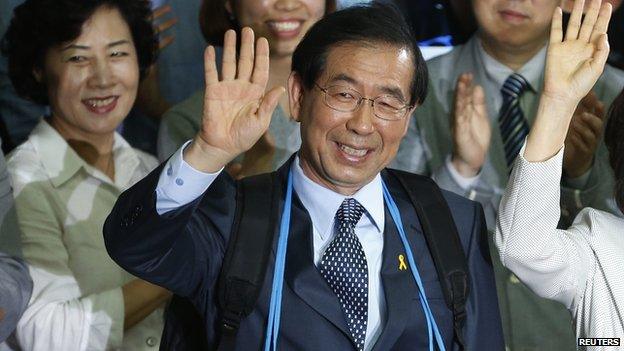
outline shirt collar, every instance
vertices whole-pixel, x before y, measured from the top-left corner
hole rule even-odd
[[[116,178],[114,182],[101,172],[85,162],[69,145],[63,137],[43,118],[32,132],[29,138],[37,152],[41,157],[41,161],[44,169],[55,188],[60,186],[70,179],[81,169],[83,169],[92,176],[106,183],[112,184],[120,188],[125,188],[131,180],[134,173],[140,162],[139,157],[125,139],[115,132],[113,147],[113,155],[116,172]]]
[[[314,182],[305,175],[300,165],[300,160],[297,154],[291,168],[293,175],[293,187],[302,203],[310,215],[313,225],[323,239],[330,232],[334,219],[336,213],[344,199],[350,197],[356,199],[365,209],[368,217],[377,228],[379,233],[383,232],[384,218],[384,204],[381,179],[380,173],[375,178],[351,196],[342,195]]]
[[[530,87],[533,91],[537,91],[540,87],[545,65],[547,45],[545,45],[526,63],[519,70],[515,72],[510,68],[498,61],[487,53],[483,48],[481,40],[477,38],[477,52],[481,57],[483,62],[486,75],[498,88],[500,90],[504,84],[505,80],[513,73],[517,73],[523,76],[529,83]]]

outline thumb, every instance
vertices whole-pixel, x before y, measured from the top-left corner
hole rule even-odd
[[[474,105],[476,105],[480,107],[485,107],[485,94],[483,89],[480,85],[476,85],[473,91],[473,97],[472,95]]]
[[[268,92],[263,97],[258,110],[258,118],[263,120],[267,119],[269,120],[278,103],[280,98],[285,91],[284,87],[279,86],[273,88]]]
[[[583,93],[584,95],[578,98],[577,103],[581,101],[584,96],[589,92],[603,72],[609,53],[609,46],[606,34],[602,34],[596,42],[594,51],[592,57],[585,61],[578,70],[571,78],[575,80],[579,83],[578,89],[581,90],[574,93]],[[586,92],[581,91],[586,89]]]
[[[485,94],[484,90],[480,85],[476,85],[473,92],[473,105],[476,113],[476,117],[480,120],[488,120],[488,116],[487,107],[485,100]]]
[[[609,47],[608,38],[607,34],[602,34],[598,40],[596,44],[596,50],[591,61],[592,71],[602,73],[603,70],[608,58],[610,49]]]

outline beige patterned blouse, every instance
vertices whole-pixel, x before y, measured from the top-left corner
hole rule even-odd
[[[113,262],[108,256],[103,242],[102,225],[120,193],[142,178],[158,164],[155,158],[132,148],[119,134],[115,135],[113,150],[116,174],[114,182],[101,172],[87,164],[46,121],[42,119],[26,141],[8,156],[8,167],[12,182],[24,256],[29,264],[34,286],[30,303],[16,330],[17,338],[24,350],[157,350],[163,326],[162,309],[157,310],[123,335],[124,305],[121,286],[135,278]]]

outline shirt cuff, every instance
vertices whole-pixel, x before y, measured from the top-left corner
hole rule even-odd
[[[525,137],[525,141],[521,149],[515,162],[515,164],[520,164],[523,168],[532,167],[542,167],[542,166],[554,168],[554,167],[558,167],[560,170],[559,174],[561,174],[563,161],[564,150],[564,146],[561,147],[558,152],[549,158],[542,161],[528,161],[524,156],[525,151],[527,143],[527,139]]]
[[[447,155],[445,162],[445,165],[450,174],[452,179],[465,191],[473,187],[477,181],[481,174],[481,170],[473,177],[465,177],[458,172],[453,165],[451,159],[451,155]]]
[[[195,200],[205,192],[221,172],[224,168],[214,173],[206,173],[195,169],[183,160],[183,150],[188,146],[191,141],[189,140],[176,151],[167,162],[161,173],[156,190],[156,210],[159,215],[169,212],[185,205]]]

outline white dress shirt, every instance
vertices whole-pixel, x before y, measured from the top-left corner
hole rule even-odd
[[[362,245],[367,260],[369,281],[367,328],[365,343],[365,350],[370,350],[381,333],[386,306],[380,274],[383,248],[383,235],[385,220],[384,205],[381,178],[379,174],[369,183],[351,196],[344,196],[315,183],[304,174],[297,155],[292,165],[294,190],[309,214],[313,225],[314,264],[318,267],[325,250],[335,236],[334,225],[335,214],[346,197],[354,198],[366,209],[366,213],[355,227],[355,232]],[[196,170],[183,160],[182,153],[188,142],[169,159],[162,172],[156,189],[157,197],[156,208],[158,213],[162,214],[189,203],[205,192],[222,170],[215,173],[204,173]]]

